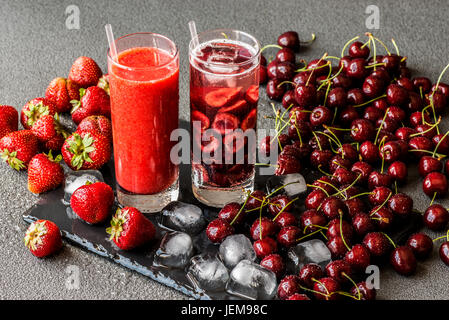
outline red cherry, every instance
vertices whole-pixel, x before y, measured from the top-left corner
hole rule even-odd
[[[344,243],[343,239],[340,237],[334,237],[328,239],[327,246],[331,253],[333,259],[339,259],[343,258],[348,250]],[[350,243],[349,241],[345,239],[346,244],[350,247]]]
[[[362,143],[362,142],[373,139],[374,138],[375,130],[373,124],[369,121],[365,119],[357,119],[359,120],[354,120],[351,124],[351,136],[354,141]]]
[[[283,228],[282,228],[278,234],[277,238],[277,242],[283,246],[288,248],[296,244],[298,239],[301,237],[302,232],[300,228],[296,226],[288,226]]]
[[[449,213],[446,208],[439,204],[433,204],[427,208],[424,214],[423,219],[424,223],[428,228],[432,230],[437,231],[445,229],[449,221]]]
[[[299,52],[300,48],[300,42],[299,37],[297,32],[293,31],[288,31],[283,33],[278,37],[277,41],[280,46],[289,48],[291,49],[295,52]]]
[[[326,277],[328,278],[322,278],[315,282],[313,289],[315,291],[314,293],[314,297],[318,300],[339,300],[341,296],[337,293],[340,289],[340,286],[338,282],[332,278]]]
[[[396,138],[400,139],[401,140],[408,141],[411,135],[416,133],[416,130],[408,127],[401,127],[397,129],[395,133]]]
[[[367,214],[363,213],[357,213],[352,219],[352,225],[355,232],[360,236],[365,236],[366,234],[375,230],[375,225],[373,220]]]
[[[253,247],[258,258],[262,259],[270,254],[277,252],[277,242],[273,239],[269,237],[268,237],[261,239],[257,240],[253,243]]]
[[[434,158],[430,156],[424,156],[420,158],[420,159],[418,167],[419,174],[423,177],[432,172],[441,172],[443,168],[443,166],[442,162],[438,159]]]
[[[299,293],[300,289],[299,280],[297,276],[293,275],[288,275],[281,280],[278,287],[278,296],[280,300],[285,300],[292,295],[296,293]]]
[[[285,270],[285,265],[283,261],[281,256],[277,254],[270,254],[263,258],[260,264],[260,265],[266,269],[272,271],[279,278],[284,274]]]
[[[258,190],[254,190],[250,195],[246,203],[245,208],[247,210],[249,210],[259,208],[262,204],[263,199],[266,197],[266,193],[262,191]]]
[[[358,161],[353,164],[351,168],[351,171],[355,173],[357,176],[360,175],[359,181],[362,183],[366,183],[368,180],[370,174],[373,170],[372,166],[369,163],[361,161]]]
[[[449,266],[449,241],[447,241],[442,243],[439,250],[439,254],[441,259],[445,264]]]
[[[385,207],[375,206],[371,211],[369,215],[374,221],[378,228],[378,229],[383,230],[387,230],[391,228],[393,223],[394,217],[394,216],[391,210]]]
[[[290,48],[286,47],[284,47],[277,52],[276,56],[276,60],[280,62],[286,62],[295,63],[296,58],[295,55],[294,51]]]
[[[370,264],[370,253],[369,251],[364,245],[360,244],[355,244],[351,249],[351,250],[347,252],[344,259],[351,267],[353,269],[357,271],[365,271],[365,270]]]
[[[370,190],[380,186],[391,187],[393,180],[393,178],[387,173],[382,173],[378,171],[372,171],[368,179],[368,186]]]
[[[251,236],[254,240],[262,239],[266,237],[274,236],[275,235],[277,231],[277,226],[272,220],[265,217],[260,218],[262,219],[257,218],[252,225],[250,230]]]
[[[293,214],[289,212],[283,211],[283,212],[279,214],[275,221],[279,228],[285,228],[283,227],[298,225],[298,221],[297,217]]]
[[[344,283],[349,281],[350,280],[346,277],[351,275],[352,273],[352,269],[350,265],[347,261],[343,260],[334,260],[329,263],[326,267],[326,271],[327,275],[340,283]]]
[[[340,228],[340,219],[335,219],[331,220],[328,226],[328,229],[326,233],[327,238],[338,237],[342,236],[341,235]],[[351,225],[343,219],[341,225],[341,229],[343,232],[343,236],[345,240],[351,240],[353,236],[353,229]]]
[[[413,199],[407,195],[403,193],[397,193],[391,197],[388,203],[389,208],[393,211],[396,215],[405,217],[411,213],[413,209]]]
[[[366,235],[363,240],[363,243],[370,252],[371,256],[376,257],[382,257],[388,254],[391,249],[391,244],[387,238],[383,233],[377,232],[371,232]]]
[[[368,198],[369,202],[374,206],[383,204],[389,197],[393,194],[391,189],[387,187],[381,186],[373,189],[371,193]]]
[[[298,300],[307,301],[311,299],[307,296],[308,295],[303,294],[296,293],[292,295],[286,300]]]
[[[222,219],[230,223],[234,220],[240,210],[241,206],[240,204],[235,202],[232,202],[227,204],[219,211],[218,218]],[[240,223],[244,219],[244,215],[242,211],[235,222],[236,223]]]
[[[375,163],[380,159],[380,155],[378,147],[372,142],[370,141],[364,141],[360,146],[360,153],[364,161],[368,162],[369,163]]]
[[[433,150],[433,143],[428,138],[422,137],[414,137],[409,140],[409,150],[417,150],[411,153],[413,153],[415,157],[419,158],[425,155],[427,155],[427,153],[418,150],[434,151]]]
[[[341,216],[339,215],[344,215],[347,213],[347,209],[343,201],[340,199],[336,197],[329,197],[323,201],[320,210],[321,213],[325,215],[328,219],[333,219],[338,218]]]
[[[316,89],[313,85],[309,84],[307,85],[297,85],[295,89],[295,99],[297,103],[300,107],[306,107],[311,106],[315,103],[317,92],[316,94]]]
[[[394,161],[388,168],[388,173],[392,178],[398,182],[402,183],[406,181],[408,175],[408,171],[407,167],[405,163],[401,161]]]
[[[350,45],[348,49],[349,55],[353,58],[361,58],[365,59],[369,57],[370,51],[369,47],[366,44],[364,47],[362,42],[356,41]]]
[[[365,207],[365,203],[359,198],[351,198],[353,199],[348,199],[344,201],[348,209],[348,213],[351,218],[353,218],[356,214],[364,212]]]
[[[219,243],[223,241],[226,237],[234,233],[234,230],[232,226],[225,220],[221,219],[215,219],[210,222],[206,229],[206,234],[210,241],[215,243]]]
[[[417,263],[416,259],[410,247],[406,246],[402,246],[395,248],[391,254],[390,258],[390,262],[393,267],[399,274],[407,276],[412,274],[416,271]]]
[[[407,242],[407,246],[412,250],[415,256],[419,259],[424,259],[428,257],[432,251],[433,249],[433,242],[431,238],[427,235],[423,233],[416,233],[412,235],[411,235],[408,240]]]
[[[360,300],[375,300],[376,298],[376,290],[373,288],[369,288],[366,282],[359,282],[361,283],[357,283],[357,287],[355,287],[355,286],[351,288],[350,292],[354,297],[359,298],[360,296]]]
[[[305,207],[308,209],[318,209],[320,206],[323,200],[328,197],[323,191],[319,189],[316,189],[311,192],[308,195],[305,200]]]
[[[299,274],[299,281],[301,285],[307,288],[312,288],[314,285],[314,279],[318,279],[323,277],[326,275],[325,274],[322,268],[317,264],[311,263],[305,265],[300,269]]]
[[[278,195],[270,199],[270,203],[268,207],[270,213],[274,216],[276,216],[282,209],[285,211],[292,211],[293,207],[293,205],[288,203],[291,202],[291,199],[285,195]]]
[[[409,96],[407,90],[400,86],[396,84],[390,84],[387,88],[386,92],[387,96],[387,102],[391,105],[399,106],[403,106],[407,104],[409,100]]]
[[[423,181],[423,189],[424,193],[430,197],[433,197],[435,193],[437,197],[441,197],[446,195],[448,190],[448,184],[446,176],[439,172],[432,172],[428,174],[427,175]]]

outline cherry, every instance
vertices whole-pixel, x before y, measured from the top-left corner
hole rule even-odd
[[[383,113],[380,109],[376,108],[373,106],[367,106],[369,107],[365,108],[363,115],[363,118],[372,122],[375,123],[380,119],[383,117]]]
[[[437,132],[436,128],[431,126],[427,124],[418,124],[415,128],[415,129],[420,136],[427,137],[425,138],[432,139],[437,133]]]
[[[273,253],[277,252],[277,242],[273,239],[269,237],[268,237],[261,239],[257,240],[253,243],[253,247],[256,254],[258,258],[262,259],[267,256]]]
[[[392,185],[393,179],[388,173],[382,173],[378,171],[372,171],[368,179],[368,188],[371,190],[377,187],[382,186],[389,187]]]
[[[323,106],[318,106],[314,108],[310,114],[310,122],[313,127],[318,127],[324,124],[330,124],[332,120],[333,116],[333,114],[330,109],[327,108]]]
[[[347,73],[347,69],[349,65],[352,60],[352,57],[350,56],[345,56],[341,58],[340,57],[339,64],[338,69],[339,67],[339,69],[343,67],[342,71],[346,73]]]
[[[385,64],[385,67],[389,72],[394,73],[399,69],[401,57],[395,54],[388,54],[390,55],[386,55],[382,58],[381,62]]]
[[[369,288],[366,282],[359,282],[361,283],[357,283],[357,287],[352,287],[349,293],[358,299],[360,295],[360,300],[375,300],[376,298],[376,290],[373,288]]]
[[[387,187],[381,186],[373,189],[373,190],[369,196],[368,199],[371,204],[375,206],[380,205],[386,201],[392,194],[392,190]]]
[[[274,216],[278,214],[285,207],[284,211],[291,211],[293,206],[293,205],[288,203],[292,200],[287,196],[281,194],[271,198],[270,203],[268,207],[270,213]]]
[[[423,177],[432,172],[441,172],[443,168],[443,165],[441,161],[437,159],[430,156],[424,156],[420,158],[420,159],[418,167],[419,174]]]
[[[317,168],[321,167],[324,170],[326,170],[333,155],[332,151],[328,150],[315,150],[311,153],[310,157],[310,161],[313,167]]]
[[[424,223],[428,228],[432,230],[437,231],[444,229],[447,225],[449,221],[449,212],[442,205],[438,204],[433,204],[427,208],[424,214],[423,219]]]
[[[339,259],[343,258],[348,250],[342,238],[338,236],[339,237],[333,237],[328,239],[327,246],[331,253],[333,259]],[[345,239],[346,243],[349,247],[350,243],[349,241]]]
[[[387,119],[389,119],[393,121],[400,122],[404,121],[406,118],[406,114],[404,110],[398,107],[394,106],[390,106],[387,113]]]
[[[366,60],[362,58],[355,58],[350,61],[346,69],[346,75],[351,78],[357,79],[361,79],[364,78],[367,72],[365,67],[366,65]]]
[[[422,92],[424,94],[430,92],[432,84],[431,83],[430,79],[429,79],[426,77],[416,77],[412,79],[413,84],[416,92],[418,93]]]
[[[314,59],[309,62],[307,66],[307,69],[311,70],[314,69],[314,73],[318,76],[324,75],[328,75],[330,69],[329,66],[329,62],[322,59]]]
[[[318,279],[323,277],[326,275],[325,274],[322,268],[317,264],[311,263],[305,265],[300,269],[299,274],[299,281],[301,285],[307,288],[312,288],[314,285],[314,279]]]
[[[401,77],[397,80],[397,84],[409,91],[413,91],[414,90],[414,86],[413,83],[410,78],[406,77]]]
[[[411,73],[410,69],[406,67],[401,65],[399,69],[399,76],[401,77],[405,77],[409,78],[411,77]],[[405,63],[406,59],[405,61],[401,62],[402,63],[400,64]]]
[[[276,75],[277,69],[278,60],[274,60],[270,62],[267,67],[267,74],[269,79],[276,79],[277,77],[277,73]]]
[[[373,139],[375,134],[375,129],[372,123],[369,121],[365,119],[357,119],[359,120],[354,120],[351,124],[351,136],[353,140],[360,143],[369,140]]]
[[[288,298],[285,300],[301,300],[303,301],[310,300],[310,299],[307,295],[298,293],[296,293],[292,295]]]
[[[332,85],[335,89],[335,87],[340,87],[346,89],[348,89],[352,87],[353,85],[353,81],[348,77],[342,73],[333,78],[332,81]]]
[[[347,91],[347,101],[348,103],[353,105],[357,105],[361,104],[365,102],[365,97],[363,92],[364,91],[358,88],[354,88]]]
[[[423,113],[420,111],[416,111],[411,114],[409,118],[409,121],[412,126],[415,127],[423,123]],[[431,122],[430,117],[428,113],[424,113],[424,120],[427,122]],[[416,133],[416,130],[415,131]]]
[[[299,136],[299,135],[303,138],[304,139],[308,138],[310,135],[312,130],[309,122],[298,120],[297,120],[295,124],[290,126],[288,130],[288,134],[291,139],[297,141],[295,140],[299,140]],[[300,133],[299,134],[298,136],[298,131]]]
[[[295,67],[293,63],[289,62],[277,62],[276,67],[275,78],[282,81],[291,80],[293,77],[295,73]]]
[[[370,51],[369,47],[366,44],[364,47],[362,42],[356,41],[351,44],[348,49],[349,55],[353,58],[361,58],[365,59],[369,57]]]
[[[396,84],[390,84],[387,88],[386,92],[387,96],[387,102],[391,105],[399,106],[403,106],[407,104],[409,100],[409,96],[407,90],[400,86]]]
[[[416,130],[408,127],[401,127],[396,130],[395,135],[396,138],[401,140],[408,141],[411,135],[416,133]]]
[[[277,52],[276,56],[276,60],[280,62],[286,62],[295,63],[296,58],[295,55],[294,51],[290,48],[286,47],[284,47]]]
[[[327,238],[338,237],[336,236],[341,236],[340,227],[340,219],[334,219],[332,220],[331,220],[328,226],[328,229],[326,233]],[[351,240],[353,236],[353,229],[352,227],[349,223],[344,220],[343,219],[341,225],[341,229],[343,232],[343,236],[345,240]]]
[[[441,259],[445,264],[449,266],[449,241],[445,241],[447,242],[442,243],[439,250],[439,254]]]
[[[239,215],[237,219],[236,217],[239,212],[241,207],[240,203],[233,202],[226,204],[220,211],[217,218],[219,218],[226,221],[230,223],[236,218],[235,223],[240,223],[244,219],[244,215],[242,211]]]
[[[298,159],[295,157],[291,155],[283,153],[281,153],[278,158],[277,165],[277,167],[275,171],[275,175],[282,175],[300,172],[302,167]]]
[[[267,82],[266,88],[266,92],[268,97],[273,100],[281,100],[285,92],[286,91],[284,86],[279,84],[282,82],[278,79],[272,79]]]
[[[315,103],[317,96],[316,88],[313,85],[310,84],[306,85],[297,85],[295,89],[295,99],[298,105],[302,107],[306,107],[311,106]]]
[[[385,112],[388,109],[389,105],[387,102],[388,101],[384,98],[380,99],[379,99],[375,101],[374,101],[372,105],[377,108]]]
[[[364,201],[359,198],[351,198],[353,199],[348,199],[344,201],[348,211],[348,213],[351,218],[355,216],[356,214],[361,213],[364,211],[365,207]]]
[[[372,166],[366,162],[362,161],[358,161],[353,164],[351,168],[351,171],[355,173],[357,176],[360,175],[359,181],[362,183],[366,183],[368,180],[370,174],[373,170]]]
[[[261,53],[260,58],[260,64],[261,66],[265,66],[267,65],[267,61],[265,57],[265,55],[264,57]]]
[[[338,218],[341,216],[339,215],[344,215],[347,213],[347,209],[344,203],[341,199],[338,198],[333,196],[334,197],[329,197],[323,201],[320,210],[321,213],[325,215],[328,219],[333,219]]]
[[[294,275],[288,275],[281,280],[278,287],[278,295],[279,299],[284,300],[288,298],[290,296],[296,293],[299,293],[300,289],[300,286],[298,277]]]
[[[327,196],[323,191],[319,189],[316,189],[311,192],[308,195],[305,200],[305,207],[308,209],[318,209],[322,202]]]
[[[347,144],[342,144],[337,150],[337,154],[338,154],[342,157],[349,160],[353,163],[358,160],[358,153],[354,146],[350,144],[346,143]]]
[[[272,271],[279,279],[285,272],[285,265],[281,256],[277,254],[271,254],[266,256],[265,256],[260,263],[260,265],[266,269]]]
[[[295,124],[297,120],[308,121],[309,121],[309,117],[310,117],[308,112],[304,112],[304,111],[308,111],[307,109],[303,107],[295,106],[290,111],[289,115],[291,120],[290,119],[291,124]]]
[[[350,251],[347,252],[344,258],[345,261],[349,264],[351,268],[357,271],[365,271],[365,270],[370,264],[370,254],[369,250],[363,245],[361,244],[357,244],[352,247]]]
[[[324,150],[330,149],[330,143],[329,138],[324,135],[317,132],[309,141],[308,143],[310,147],[314,150],[321,149],[321,150],[325,149]]]
[[[291,49],[295,52],[299,52],[300,48],[300,42],[299,37],[297,32],[293,31],[288,31],[283,33],[278,37],[277,41],[280,46],[289,48]]]
[[[369,98],[371,99],[381,95],[385,88],[385,83],[383,79],[378,76],[372,74],[365,78],[365,79],[362,86],[363,93]]]
[[[259,208],[262,204],[262,200],[266,197],[266,193],[260,190],[254,190],[250,195],[246,203],[245,208],[247,210],[249,210]]]
[[[334,183],[330,177],[326,176],[323,176],[318,179],[316,179],[313,183],[314,186],[317,186],[326,191],[327,193],[331,193],[335,191],[335,188],[338,187],[334,185]]]
[[[420,95],[415,92],[411,92],[410,90],[409,95],[409,101],[407,105],[407,108],[409,112],[414,112],[422,110],[424,104],[423,100]]]
[[[261,65],[259,69],[259,83],[261,84],[265,84],[267,82],[268,78],[267,70],[266,66]]]
[[[313,289],[315,291],[314,293],[314,297],[318,300],[339,300],[341,296],[337,293],[340,289],[340,287],[339,282],[329,277],[325,277],[327,278],[322,278],[315,282]]]
[[[433,250],[433,242],[431,238],[427,235],[423,233],[416,233],[412,235],[411,235],[407,241],[407,245],[413,252],[416,258],[420,259],[424,259],[428,257]]]
[[[435,193],[437,197],[441,197],[447,194],[448,188],[448,184],[446,176],[439,172],[431,172],[425,177],[422,184],[424,193],[430,197],[433,197]]]
[[[412,274],[416,271],[417,263],[416,259],[410,247],[406,246],[401,246],[396,248],[395,248],[391,254],[390,259],[390,264],[394,267],[395,271],[402,275],[408,276]]]
[[[275,221],[279,228],[285,228],[283,227],[298,225],[298,221],[297,217],[293,214],[289,212],[284,211],[278,215]]]
[[[283,107],[287,109],[288,108],[293,104],[294,105],[296,105],[296,101],[294,97],[294,90],[289,90],[285,92],[282,98],[282,103]]]
[[[345,276],[350,276],[352,273],[352,269],[350,265],[347,261],[343,260],[334,260],[329,263],[326,267],[326,271],[327,275],[340,283],[344,283],[349,281],[349,279]]]
[[[345,108],[340,112],[339,118],[342,124],[347,125],[348,125],[353,121],[359,118],[359,115],[355,107],[350,106]]]
[[[274,236],[275,235],[277,231],[277,227],[275,223],[271,220],[265,217],[260,218],[262,219],[257,218],[252,225],[250,230],[251,236],[253,240],[257,240],[262,239],[266,237]]]
[[[375,229],[375,225],[373,220],[367,214],[363,213],[358,213],[352,217],[352,225],[355,232],[360,236],[364,236],[370,232],[374,231]]]
[[[386,230],[391,228],[393,223],[394,216],[391,210],[385,207],[375,206],[372,210],[369,215],[374,221],[378,228],[378,229],[382,230]]]
[[[409,146],[409,150],[416,150],[418,151],[412,153],[419,158],[425,155],[426,155],[426,153],[422,151],[417,150],[421,150],[432,151],[433,147],[432,141],[427,138],[423,137],[414,137],[409,140],[408,144]]]
[[[210,241],[215,243],[219,243],[223,241],[226,237],[233,234],[234,233],[234,229],[226,220],[220,219],[215,219],[210,222],[206,229],[206,234]]]
[[[435,92],[436,93],[426,95],[425,98],[425,102],[427,105],[432,104],[436,114],[438,114],[442,113],[445,109],[447,105],[447,100],[446,96],[441,93]]]
[[[401,161],[394,161],[388,168],[388,173],[392,178],[398,182],[402,183],[406,181],[408,175],[408,171],[407,167],[405,163]]]
[[[278,234],[277,238],[277,242],[285,247],[291,247],[296,244],[297,240],[301,236],[302,232],[300,228],[296,226],[288,226],[283,228],[282,228]]]
[[[389,208],[396,214],[399,216],[406,216],[410,214],[412,212],[413,208],[413,199],[407,195],[403,193],[397,193],[390,198],[388,204]]]
[[[308,160],[309,156],[312,151],[311,145],[310,147],[309,144],[303,143],[300,141],[295,141],[292,146],[298,150],[298,159],[303,160]]]
[[[449,138],[445,137],[444,134],[436,134],[432,139],[432,141],[436,149],[436,152],[442,154],[448,154],[449,152]],[[438,144],[438,148],[437,146]]]
[[[341,108],[346,106],[347,104],[347,93],[345,89],[341,87],[338,87],[331,89],[328,94],[327,101],[328,105],[333,108]]]
[[[348,185],[352,183],[355,179],[356,177],[353,172],[348,170],[348,169],[342,167],[338,167],[333,173],[333,181],[337,181],[339,185]],[[350,167],[352,163],[348,163],[347,166]],[[338,162],[339,163],[342,161]]]
[[[311,84],[315,84],[316,82],[316,78],[315,71],[312,75],[312,73],[308,71],[304,71],[298,73],[293,77],[292,82],[296,84],[297,85],[305,85],[307,82]]]
[[[431,89],[432,92],[436,91],[437,92],[442,93],[448,100],[449,98],[449,85],[441,82],[438,84],[438,88],[437,89],[436,84],[433,85]]]
[[[399,123],[396,121],[389,119],[384,119],[386,120],[380,119],[379,118],[376,122],[376,126],[377,128],[381,127],[381,129],[390,133],[394,132],[399,127]],[[378,140],[382,140],[381,136]]]
[[[363,243],[369,251],[371,256],[376,257],[381,257],[386,256],[391,249],[391,244],[390,242],[384,234],[379,232],[373,232],[366,234],[363,240]]]

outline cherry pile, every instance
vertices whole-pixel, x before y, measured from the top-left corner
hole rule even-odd
[[[345,44],[340,57],[325,55],[313,61],[296,63],[296,54],[300,47],[298,33],[290,31],[278,37],[279,51],[270,63],[263,57],[260,78],[262,82],[267,81],[266,91],[269,98],[282,102],[284,111],[273,106],[276,136],[263,139],[258,147],[267,154],[275,150],[279,152],[275,174],[280,175],[304,172],[318,172],[320,177],[309,183],[303,209],[298,202],[299,198],[290,199],[280,190],[271,194],[258,190],[249,194],[244,204],[232,203],[226,205],[205,230],[210,241],[217,243],[238,230],[250,235],[261,265],[275,273],[280,280],[278,291],[278,299],[300,300],[312,298],[331,300],[347,297],[359,300],[375,298],[376,293],[363,280],[357,283],[353,280],[362,278],[367,265],[389,263],[400,275],[411,275],[416,271],[417,261],[427,258],[433,250],[434,241],[446,239],[439,249],[441,260],[449,266],[449,230],[445,235],[433,240],[424,233],[414,233],[405,244],[395,244],[388,233],[406,220],[414,213],[412,198],[398,189],[407,183],[409,165],[418,164],[419,173],[423,177],[422,190],[429,198],[430,205],[423,215],[423,222],[430,230],[441,231],[446,229],[449,221],[449,211],[433,200],[446,196],[448,189],[447,178],[442,169],[449,175],[449,161],[443,162],[449,153],[449,131],[441,134],[439,124],[449,101],[449,85],[440,81],[449,64],[435,83],[424,77],[412,77],[405,57],[400,55],[396,43],[392,40],[397,53],[392,53],[381,40],[367,32],[367,42],[360,42],[357,37]],[[333,261],[324,269],[314,264],[305,265],[298,274],[285,274],[285,253],[288,248],[314,237],[322,238],[331,252]],[[379,55],[379,47],[386,51],[383,55]]]

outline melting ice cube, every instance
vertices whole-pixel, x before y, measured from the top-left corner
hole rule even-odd
[[[305,195],[307,188],[306,182],[304,178],[301,174],[297,173],[293,173],[285,175],[277,176],[273,176],[269,178],[266,184],[266,188],[268,193],[270,193],[274,191],[280,187],[286,185],[285,187],[279,190],[276,194],[286,194],[288,197],[293,198],[300,196]]]
[[[241,260],[255,261],[256,255],[250,240],[242,234],[235,234],[227,237],[221,244],[219,248],[219,254],[224,263],[227,267],[231,269],[235,267]]]
[[[216,256],[209,253],[203,253],[203,254],[195,256],[191,259],[191,263],[188,269],[187,276],[194,286],[200,289],[210,291],[221,291],[225,289],[225,286],[229,278],[228,270],[220,260]]]
[[[65,174],[64,191],[64,196],[63,203],[70,206],[70,199],[74,191],[80,187],[86,184],[88,181],[92,183],[99,182],[99,181],[104,182],[103,176],[100,171],[96,170],[81,170],[77,171],[70,171]]]
[[[203,213],[201,208],[195,205],[182,202],[178,201],[170,202],[166,207],[163,208],[159,217],[159,223],[161,226],[172,230],[185,232],[192,235],[196,234],[203,230],[206,226],[206,221],[203,216]]]
[[[186,233],[176,231],[172,232],[167,232],[163,237],[159,249],[155,252],[154,262],[156,265],[160,265],[168,267],[177,268],[184,268],[187,264],[193,255],[193,245],[192,238]]]
[[[317,239],[306,241],[298,244],[294,247],[290,248],[287,254],[287,267],[288,271],[294,273],[298,273],[299,271],[305,264],[314,263],[319,265],[324,269],[331,260],[331,253],[324,242]]]

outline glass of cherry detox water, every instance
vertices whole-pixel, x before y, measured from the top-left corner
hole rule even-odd
[[[144,212],[157,212],[170,202],[176,200],[178,196],[178,167],[170,156],[170,151],[176,142],[170,141],[171,132],[178,128],[179,80],[179,60],[178,51],[174,43],[164,36],[152,33],[135,33],[119,38],[115,41],[117,56],[113,57],[109,49],[108,54],[108,69],[109,75],[113,133],[113,142],[118,201],[124,206],[133,206]]]
[[[253,36],[241,31],[223,29],[204,32],[199,34],[191,40],[189,48],[190,72],[190,91],[192,175],[192,185],[193,193],[199,201],[210,206],[221,207],[228,202],[241,201],[246,197],[245,191],[253,191],[255,170],[257,109],[259,94],[260,45]]]

